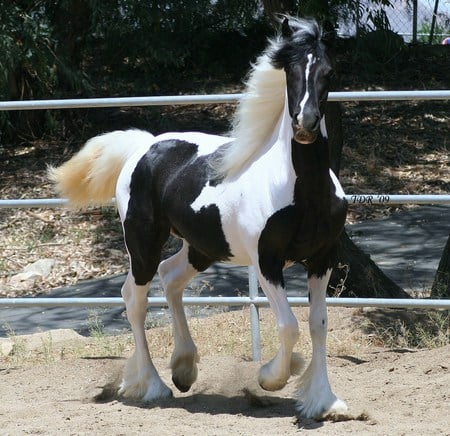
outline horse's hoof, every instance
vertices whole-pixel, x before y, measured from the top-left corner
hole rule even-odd
[[[258,382],[261,388],[267,391],[275,391],[280,390],[285,387],[290,374],[274,374],[272,370],[273,370],[273,360],[261,366],[259,371]]]
[[[160,401],[162,401],[173,398],[173,394],[172,390],[167,387],[166,385],[162,384],[159,390],[153,389],[148,389],[147,393],[145,395],[142,399],[144,402],[149,403],[157,403]]]
[[[191,387],[191,385],[187,385],[180,382],[177,377],[176,379],[173,375],[172,380],[174,384],[180,392],[184,393],[189,391]]]
[[[283,380],[277,380],[271,381],[269,382],[260,378],[259,378],[258,382],[261,388],[267,391],[271,392],[280,390],[284,388],[285,387],[287,382]]]

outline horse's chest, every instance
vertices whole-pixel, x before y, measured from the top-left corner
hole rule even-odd
[[[328,244],[330,240],[334,240],[333,222],[330,215],[318,213],[306,213],[299,219],[299,224],[288,243],[286,251],[286,258],[289,260],[300,262],[314,256],[317,252],[321,250]]]
[[[342,230],[345,218],[345,204],[340,205],[340,199],[334,199],[332,203],[328,201],[320,204],[310,205],[290,205],[274,213],[268,220],[260,236],[258,248],[260,252],[271,252],[278,257],[286,261],[302,262],[322,252],[326,252],[329,247],[334,244],[337,237]]]

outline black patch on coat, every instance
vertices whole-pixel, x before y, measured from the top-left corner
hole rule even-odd
[[[334,185],[329,174],[329,167],[328,146],[326,140],[320,136],[314,144],[299,144],[292,140],[292,162],[297,175],[294,191],[294,203],[274,213],[267,221],[258,241],[259,262],[262,274],[273,284],[284,286],[282,269],[287,261],[294,261],[305,265],[309,275],[323,276],[327,270],[334,265],[337,240],[344,227],[347,208],[347,202],[336,196]]]
[[[129,205],[124,223],[125,240],[130,256],[133,275],[137,284],[145,284],[153,278],[160,260],[161,250],[171,231],[187,241],[190,245],[189,260],[197,270],[202,271],[214,262],[225,260],[231,257],[231,251],[223,233],[219,211],[216,205],[208,205],[195,212],[190,206],[200,194],[204,186],[210,183],[214,186],[220,183],[220,180],[211,180],[208,159],[215,156],[197,156],[198,145],[178,140],[166,140],[154,144],[138,163],[131,177]]]

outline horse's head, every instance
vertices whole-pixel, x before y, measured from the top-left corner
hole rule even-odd
[[[306,144],[312,143],[316,140],[320,127],[320,122],[323,115],[324,105],[327,99],[330,79],[333,73],[332,65],[327,52],[328,45],[334,37],[334,31],[332,27],[327,31],[312,20],[306,20],[288,17],[283,19],[281,36],[274,46],[271,55],[272,62],[275,68],[283,68],[286,74],[286,83],[289,112],[292,119],[292,124],[295,142]]]

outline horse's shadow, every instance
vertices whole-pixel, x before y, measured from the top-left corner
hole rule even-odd
[[[222,393],[212,393],[204,391],[195,392],[190,395],[176,396],[153,403],[123,398],[118,393],[118,382],[114,381],[103,386],[100,393],[91,399],[96,403],[106,403],[114,401],[118,401],[126,406],[140,408],[149,410],[154,409],[183,409],[193,414],[204,414],[217,415],[221,414],[238,415],[255,418],[292,418],[292,424],[299,429],[316,429],[323,426],[323,422],[312,419],[297,418],[294,400],[286,397],[269,395],[260,395],[247,388],[243,388],[240,393],[229,395]]]
[[[118,392],[123,372],[117,371],[104,386],[97,386],[96,394],[84,399],[89,402],[100,403],[109,403],[117,401],[127,407],[138,408],[145,410],[160,409],[182,409],[192,414],[227,415],[242,416],[252,418],[291,418],[292,426],[298,430],[314,430],[324,426],[325,422],[358,421],[371,421],[370,416],[364,412],[358,415],[348,414],[329,415],[321,419],[305,418],[298,416],[294,400],[287,391],[276,393],[266,393],[250,382],[246,387],[244,382],[241,388],[237,386],[231,381],[218,388],[218,392],[211,392],[211,388],[202,389],[198,386],[191,393],[181,394],[176,393],[173,397],[153,402],[146,402],[122,397]]]
[[[155,409],[183,409],[192,414],[199,414],[220,415],[226,414],[254,418],[292,418],[292,426],[298,430],[313,430],[323,427],[325,422],[337,422],[354,420],[359,421],[370,421],[370,417],[365,413],[354,416],[350,414],[330,415],[320,420],[309,418],[304,418],[297,415],[294,400],[285,396],[266,395],[255,392],[248,388],[244,388],[239,392],[233,394],[215,393],[204,391],[198,391],[188,395],[176,396],[155,402],[145,402],[121,397],[118,393],[119,378],[103,386],[100,392],[91,399],[94,403],[106,403],[118,401],[125,406],[150,410]]]

